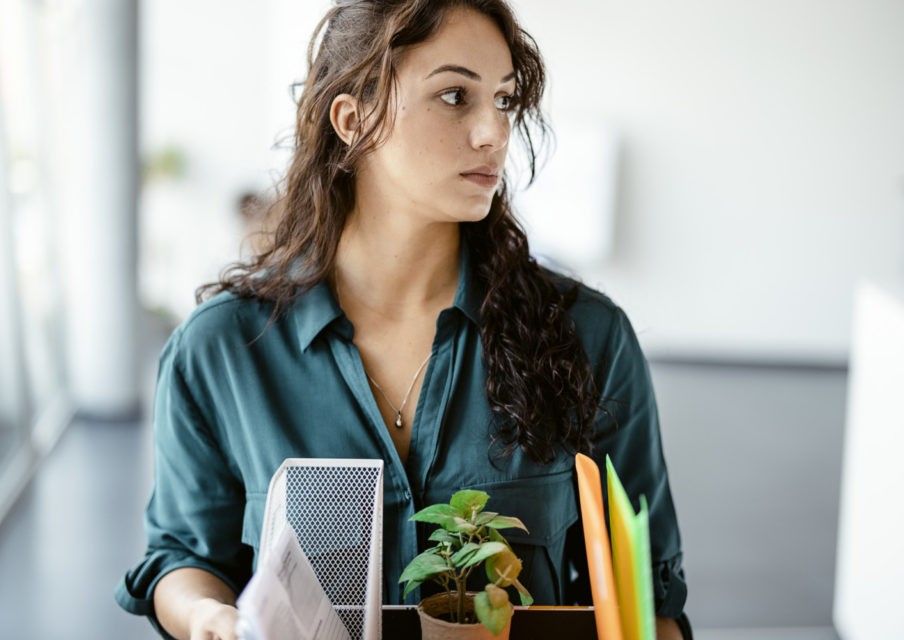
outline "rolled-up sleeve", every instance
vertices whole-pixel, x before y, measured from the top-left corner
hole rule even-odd
[[[616,317],[606,345],[603,372],[602,405],[606,412],[606,431],[601,443],[595,448],[595,456],[601,469],[605,469],[605,454],[609,454],[635,509],[639,510],[639,496],[645,495],[649,508],[650,536],[655,606],[657,615],[676,618],[682,613],[687,595],[687,588],[682,563],[681,540],[661,442],[658,412],[648,365],[629,320],[621,310],[616,308]]]
[[[170,340],[161,357],[154,410],[155,480],[145,517],[148,546],[145,558],[129,571],[116,588],[116,600],[123,609],[134,614],[148,616],[153,625],[165,636],[157,621],[153,604],[153,591],[161,577],[177,568],[192,567],[203,569],[217,576],[238,594],[251,576],[253,551],[241,543],[242,525],[245,498],[243,487],[230,468],[212,431],[211,420],[203,415],[186,382],[178,332]]]

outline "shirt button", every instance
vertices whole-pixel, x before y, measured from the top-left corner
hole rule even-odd
[[[403,492],[403,500],[406,502],[410,502],[412,497],[409,491],[410,490],[405,489]]]

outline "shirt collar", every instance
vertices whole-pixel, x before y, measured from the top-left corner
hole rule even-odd
[[[302,351],[307,350],[313,340],[330,324],[344,315],[328,286],[325,282],[320,282],[313,287],[298,299],[293,309],[298,337]]]
[[[461,249],[461,257],[458,284],[452,305],[461,311],[470,321],[479,326],[480,308],[483,301],[485,291],[477,276],[476,270],[470,248],[464,238],[462,238]]]
[[[293,310],[301,350],[305,351],[319,334],[336,320],[342,318],[351,338],[351,326],[345,318],[344,314],[326,282],[320,282],[299,298]],[[472,263],[471,251],[463,240],[461,250],[461,258],[458,283],[453,302],[453,307],[459,309],[474,325],[479,325],[480,309],[483,299],[483,289]]]

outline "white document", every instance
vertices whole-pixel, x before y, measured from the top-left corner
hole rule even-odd
[[[277,536],[271,552],[262,557],[256,572],[238,599],[239,621],[239,637],[244,640],[349,640],[349,634],[333,608],[299,543],[291,526],[285,525]]]
[[[270,480],[261,533],[259,566],[275,551],[277,538],[287,526],[296,533],[298,545],[307,557],[313,570],[352,640],[377,640],[381,637],[382,569],[383,461],[379,459],[324,459],[291,458],[284,460]]]

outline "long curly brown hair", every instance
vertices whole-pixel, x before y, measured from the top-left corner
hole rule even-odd
[[[273,301],[275,317],[301,293],[332,277],[340,238],[355,201],[355,165],[362,156],[377,146],[393,128],[390,101],[400,57],[406,47],[425,41],[438,30],[448,10],[467,7],[493,19],[510,47],[517,88],[511,115],[513,128],[525,147],[531,181],[535,174],[538,148],[549,132],[539,104],[545,87],[545,69],[535,42],[519,25],[505,0],[338,0],[317,26],[308,51],[308,72],[297,108],[294,155],[274,210],[279,220],[268,246],[250,261],[229,266],[218,281],[199,288],[198,301],[221,291]],[[487,291],[479,312],[488,399],[496,420],[494,439],[504,457],[520,447],[536,463],[549,463],[559,449],[588,451],[592,444],[592,426],[598,410],[598,385],[567,309],[577,294],[576,286],[561,288],[531,257],[525,233],[513,215],[506,180],[502,181],[485,219],[461,224],[462,235],[474,258],[477,275]],[[336,135],[329,118],[332,99],[343,92],[355,96],[361,112],[357,121],[369,123],[348,146]]]

